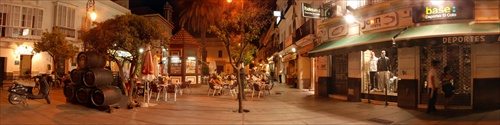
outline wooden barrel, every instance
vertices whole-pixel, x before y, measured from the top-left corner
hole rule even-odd
[[[96,106],[105,106],[114,104],[119,102],[121,98],[122,93],[118,86],[107,85],[105,86],[99,86],[91,95],[91,99],[92,103]]]
[[[94,87],[89,87],[81,86],[76,89],[76,91],[75,95],[78,102],[82,104],[88,104],[90,99],[90,96],[91,92],[95,91],[97,89]]]
[[[89,51],[85,52],[80,52],[77,57],[77,63],[80,68],[104,68],[104,67],[106,64],[106,60],[104,56],[97,52],[93,51]]]
[[[79,85],[83,84],[83,77],[84,73],[88,70],[82,69],[73,69],[70,73],[70,78],[71,82],[75,84],[75,85]]]
[[[75,87],[72,85],[65,85],[63,89],[64,97],[65,95],[66,99],[70,99],[70,100],[74,98],[75,96]]]
[[[78,85],[66,84],[63,89],[64,96],[66,97],[66,102],[74,103],[78,103],[77,99],[76,98],[76,91],[77,91],[76,89],[82,85]]]
[[[112,72],[106,69],[100,68],[95,68],[88,70],[84,75],[83,83],[87,86],[90,87],[92,87],[104,85],[109,85],[113,83],[114,78]]]

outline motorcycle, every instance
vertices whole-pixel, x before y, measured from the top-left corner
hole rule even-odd
[[[46,80],[47,79],[42,76],[39,75],[32,78],[36,79],[35,80],[35,82],[29,81],[15,81],[13,86],[9,88],[8,92],[10,92],[8,99],[9,103],[16,105],[22,103],[28,105],[26,100],[29,99],[46,99],[47,103],[50,104],[51,102],[49,94],[50,90],[50,87]],[[35,95],[32,90],[39,87],[39,93]]]

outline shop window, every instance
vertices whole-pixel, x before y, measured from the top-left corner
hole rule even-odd
[[[196,60],[190,60],[189,57],[187,61],[186,59],[186,73],[196,73]]]
[[[362,92],[367,93],[381,95],[385,95],[384,90],[387,90],[387,95],[397,96],[397,84],[399,79],[397,74],[398,70],[398,56],[396,48],[386,48],[384,49],[379,49],[369,50],[363,51],[362,63],[363,67],[362,87]],[[388,65],[382,65],[380,59],[383,51],[385,51],[385,56],[388,60]],[[380,72],[386,69],[387,68],[387,72]],[[387,73],[384,75],[379,73]],[[385,84],[381,83],[385,81]],[[383,68],[381,66],[387,67]]]
[[[181,74],[182,72],[181,73],[182,69],[182,59],[181,61],[180,57],[171,57],[171,60],[170,65],[171,69],[170,73],[173,74]]]

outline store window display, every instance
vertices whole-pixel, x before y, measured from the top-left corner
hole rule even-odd
[[[401,80],[397,76],[397,68],[398,66],[397,61],[398,57],[397,53],[397,49],[389,48],[385,48],[381,49],[367,50],[362,52],[363,68],[362,88],[362,92],[367,94],[382,95],[386,94],[384,90],[387,90],[387,95],[397,96],[397,88],[398,80]]]

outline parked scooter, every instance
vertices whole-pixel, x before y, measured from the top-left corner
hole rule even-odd
[[[13,86],[10,87],[8,91],[10,92],[8,99],[8,100],[11,104],[16,105],[22,103],[28,105],[26,101],[28,99],[44,99],[44,97],[49,105],[51,103],[49,95],[50,89],[50,87],[45,78],[40,75],[34,77],[35,81],[36,82],[27,81],[15,81]],[[34,87],[37,86],[36,81],[38,84],[39,82],[39,93],[36,95],[33,94],[33,89],[38,87]]]

